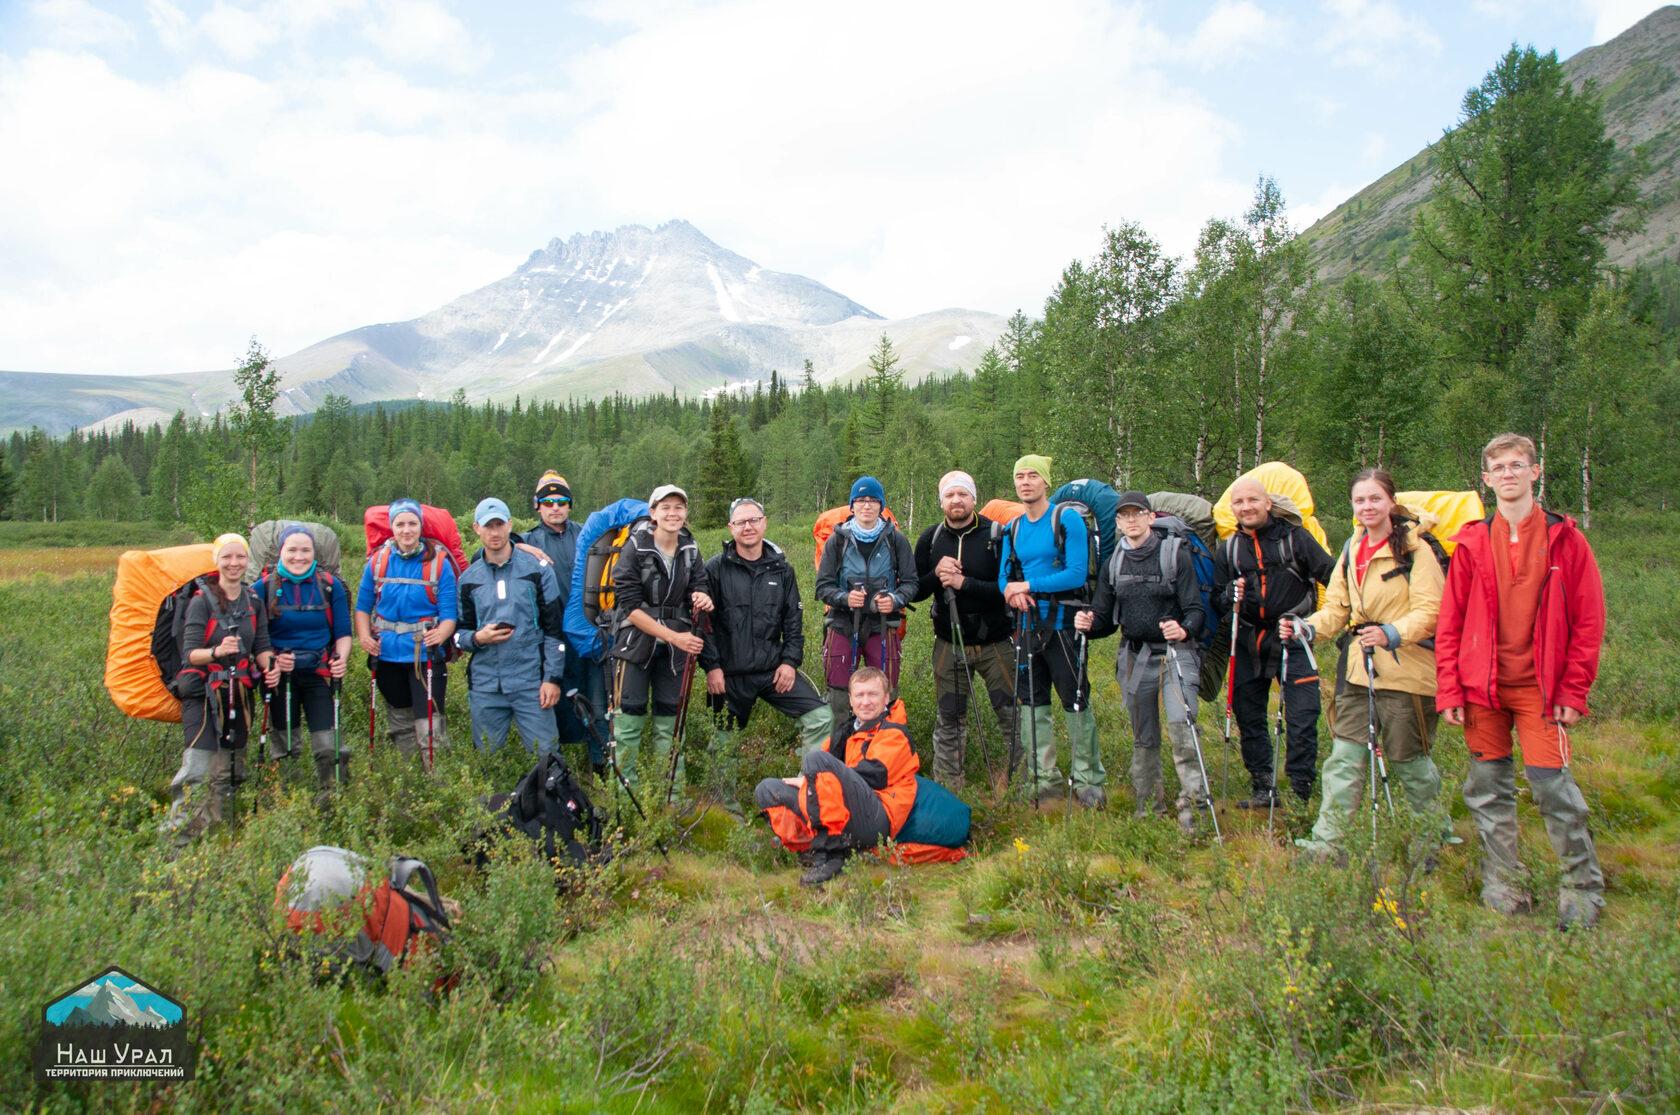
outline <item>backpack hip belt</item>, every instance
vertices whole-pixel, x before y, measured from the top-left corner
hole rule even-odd
[[[372,629],[378,633],[419,634],[427,631],[438,623],[435,618],[416,622],[392,621],[376,613],[372,617]]]

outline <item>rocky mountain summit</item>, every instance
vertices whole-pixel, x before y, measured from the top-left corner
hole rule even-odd
[[[697,394],[767,378],[773,369],[796,379],[808,358],[819,380],[830,383],[860,373],[882,331],[891,335],[910,380],[970,369],[1005,327],[1003,317],[952,308],[892,321],[811,279],[767,269],[713,242],[687,221],[675,220],[651,229],[635,225],[552,240],[507,276],[410,321],[361,327],[279,358],[283,413],[308,413],[331,392],[359,402],[399,399],[447,400],[459,389],[471,400],[596,398],[616,392]],[[166,421],[177,407],[208,416],[234,396],[228,373],[134,378],[0,373],[0,429],[37,424],[57,434],[82,425]]]

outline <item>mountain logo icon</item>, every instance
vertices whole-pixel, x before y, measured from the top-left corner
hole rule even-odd
[[[42,1007],[40,1038],[34,1053],[38,1079],[90,1078],[101,1079],[191,1079],[195,1050],[186,1031],[184,1007],[169,995],[115,965],[60,994]]]

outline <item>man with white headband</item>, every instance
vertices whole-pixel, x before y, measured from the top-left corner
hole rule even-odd
[[[932,659],[938,710],[933,735],[935,779],[948,786],[961,787],[964,781],[970,684],[977,674],[985,685],[999,728],[1010,774],[1017,768],[1021,756],[1012,708],[1013,678],[1012,619],[998,583],[1003,532],[1001,525],[977,514],[977,484],[970,474],[956,469],[939,480],[938,493],[943,519],[920,534],[914,550],[918,581],[914,601],[932,597],[931,613],[935,632]]]

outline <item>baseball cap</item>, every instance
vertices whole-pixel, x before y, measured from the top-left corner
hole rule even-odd
[[[665,484],[655,488],[649,498],[648,505],[650,509],[658,505],[661,500],[674,495],[680,497],[686,505],[689,501],[686,492],[678,486],[673,484]]]
[[[1118,497],[1117,510],[1134,507],[1153,511],[1147,495],[1140,491],[1132,490],[1125,492]]]
[[[511,522],[511,515],[505,502],[498,498],[488,497],[479,502],[474,512],[474,524],[481,526],[495,520]]]

